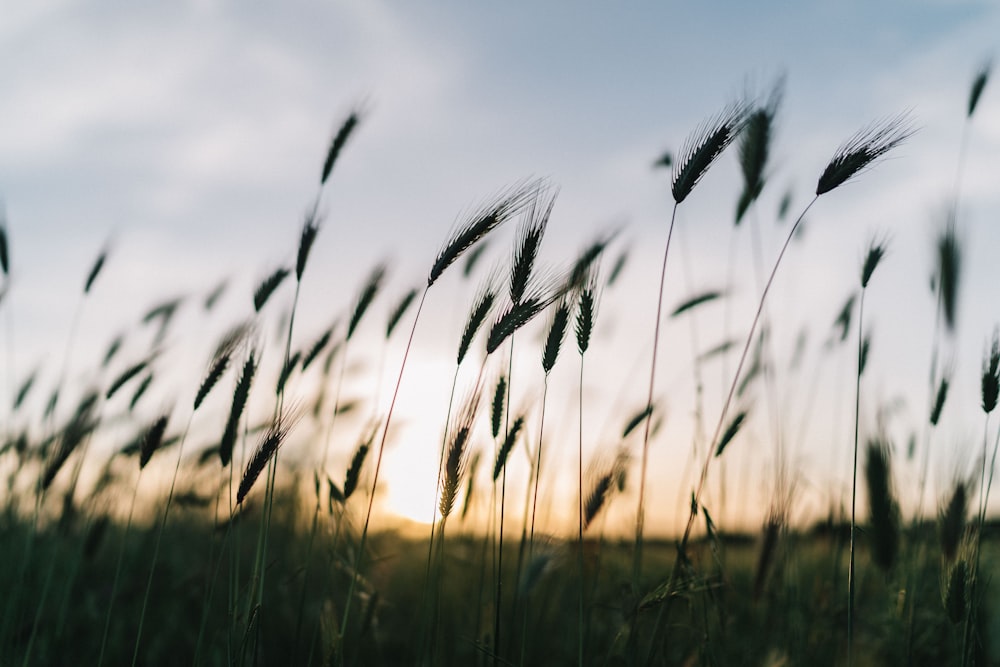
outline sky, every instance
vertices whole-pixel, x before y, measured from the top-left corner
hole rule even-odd
[[[901,405],[887,427],[897,446],[897,485],[911,503],[920,464],[905,459],[908,436],[923,437],[935,309],[929,286],[933,245],[961,166],[959,228],[966,248],[958,330],[944,339],[942,357],[955,372],[950,402],[930,447],[931,503],[956,474],[969,473],[982,446],[982,411],[977,409],[980,361],[1000,316],[995,303],[998,193],[992,183],[1000,141],[999,103],[992,81],[967,129],[966,151],[960,156],[968,91],[977,70],[992,56],[1000,13],[991,2],[637,3],[611,9],[601,3],[401,3],[358,1],[260,6],[211,2],[82,5],[71,1],[6,7],[0,22],[0,188],[11,246],[10,290],[2,304],[3,402],[35,367],[41,372],[34,410],[62,374],[78,390],[94,380],[95,362],[114,335],[132,330],[151,304],[177,296],[188,298],[143,416],[175,404],[175,430],[187,419],[189,397],[216,337],[249,314],[255,284],[276,266],[293,262],[303,217],[317,196],[320,167],[333,133],[350,111],[362,118],[323,192],[324,221],[302,288],[293,347],[306,345],[346,309],[374,264],[388,262],[389,280],[370,317],[384,320],[392,301],[419,284],[448,233],[476,203],[521,178],[546,177],[559,192],[541,258],[549,266],[565,265],[595,234],[620,230],[606,263],[627,248],[630,257],[620,281],[605,291],[584,378],[584,463],[613,455],[625,420],[645,402],[659,271],[671,211],[670,172],[651,165],[666,150],[677,152],[698,124],[735,99],[765,95],[781,76],[786,81],[767,186],[752,215],[769,266],[789,229],[774,221],[780,199],[790,191],[795,214],[809,202],[819,173],[842,142],[873,120],[908,112],[918,132],[881,164],[814,205],[778,274],[768,305],[777,387],[754,395],[749,424],[712,475],[708,500],[725,524],[753,529],[774,499],[774,440],[781,434],[796,490],[794,519],[822,517],[849,485],[854,390],[849,345],[821,353],[834,316],[857,284],[863,252],[871,238],[887,239],[889,251],[866,296],[866,328],[872,332],[871,362],[863,383],[862,438],[875,433],[878,405]],[[733,149],[723,155],[680,209],[666,282],[665,309],[702,290],[728,288],[730,306],[708,305],[691,320],[666,320],[656,378],[666,421],[651,446],[648,527],[669,534],[686,512],[695,411],[692,352],[746,334],[758,294],[748,223],[733,232],[733,211],[741,183]],[[400,393],[398,430],[385,456],[384,499],[391,512],[426,518],[433,502],[435,459],[454,369],[454,348],[476,285],[455,270],[430,293]],[[550,381],[550,531],[560,532],[574,514],[579,357],[570,345]],[[383,350],[375,321],[352,351],[345,393],[380,397],[381,412],[402,358],[403,335]],[[541,388],[535,324],[515,365],[512,410],[539,403]],[[736,359],[703,365],[703,430],[715,425]],[[338,477],[364,424],[359,418],[339,421],[329,468]],[[627,533],[637,502],[634,485],[609,505],[608,531]],[[223,392],[191,424],[203,444],[226,418]],[[287,285],[260,326],[273,339],[293,296]],[[107,266],[82,308],[82,280],[101,249],[108,249]],[[511,224],[490,240],[487,262],[506,260],[515,229]],[[206,316],[196,302],[224,279],[229,286],[218,308]],[[802,368],[789,372],[788,359],[803,327],[809,336]],[[527,467],[523,450],[510,472],[520,503]],[[136,428],[127,419],[108,427],[109,443]],[[305,452],[316,437],[305,429],[288,448]],[[144,343],[129,339],[121,364],[142,354]],[[316,386],[304,376],[294,390],[305,399]],[[459,389],[473,381],[476,369],[463,369]]]

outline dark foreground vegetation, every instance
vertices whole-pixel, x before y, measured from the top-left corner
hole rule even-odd
[[[811,533],[788,532],[771,544],[769,535],[719,536],[694,543],[669,615],[660,615],[662,600],[638,600],[631,593],[631,544],[610,540],[585,542],[585,663],[617,665],[629,663],[631,620],[639,603],[638,650],[665,664],[760,665],[845,664],[849,524],[833,530],[821,525]],[[302,596],[311,514],[293,514],[293,503],[273,515],[265,604],[253,622],[261,627],[260,640],[247,645],[245,609],[231,616],[226,581],[253,568],[255,510],[233,529],[241,537],[230,543],[226,526],[213,523],[210,508],[181,508],[163,536],[139,665],[229,664],[242,655],[249,664],[328,664],[336,652],[339,615],[358,538],[355,530],[334,549],[334,534],[322,534],[313,547],[325,565],[311,569],[306,595]],[[414,611],[426,607],[425,564],[426,542],[388,533],[371,536],[371,566],[359,588],[359,614],[348,624],[345,661],[358,666],[427,663],[454,665],[492,665],[493,603],[482,582],[494,576],[489,561],[483,571],[481,536],[458,536],[447,544],[442,573],[434,588],[438,611],[436,620]],[[33,641],[31,664],[97,664],[125,526],[101,522],[45,529],[37,539],[31,564],[20,576],[13,557],[0,570],[0,584],[5,591],[21,591],[13,603],[6,664],[20,664]],[[954,609],[935,526],[905,535],[900,565],[888,574],[871,561],[866,541],[858,556],[854,665],[959,665],[963,641],[962,609]],[[574,542],[549,541],[514,583],[518,546],[508,546],[503,612],[510,620],[500,663],[568,665],[577,663],[577,600],[579,585]],[[120,581],[103,660],[109,665],[130,664],[156,538],[154,528],[133,529],[123,544],[128,567]],[[995,594],[980,607],[976,664],[996,663]],[[675,543],[648,542],[645,588],[652,591],[673,568]],[[30,525],[5,523],[0,537],[5,545],[22,543]],[[982,555],[990,577],[996,573],[997,544],[988,538]],[[426,646],[431,622],[439,624],[434,647]],[[239,562],[232,560],[229,544],[239,545]],[[39,612],[39,593],[48,587],[49,595]]]

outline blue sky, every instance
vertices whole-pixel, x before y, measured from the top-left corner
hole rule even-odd
[[[431,259],[461,211],[498,188],[529,175],[549,177],[561,190],[542,257],[564,263],[596,232],[618,224],[632,257],[622,284],[608,294],[592,364],[590,453],[600,449],[638,403],[644,374],[660,254],[670,211],[669,174],[649,166],[664,149],[676,150],[700,121],[746,91],[764,92],[780,74],[787,78],[769,186],[758,205],[766,258],[774,256],[784,230],[771,222],[780,197],[791,187],[796,211],[805,205],[821,170],[839,143],[873,119],[909,110],[920,132],[883,164],[819,202],[780,276],[772,303],[776,347],[787,352],[803,323],[810,323],[814,350],[843,299],[856,283],[861,254],[872,233],[888,234],[891,251],[874,282],[867,306],[874,333],[872,369],[865,388],[877,403],[902,395],[909,407],[898,428],[900,440],[923,409],[934,310],[928,287],[932,235],[953,185],[968,85],[1000,35],[1000,12],[987,2],[637,3],[612,9],[600,3],[399,3],[360,1],[259,7],[218,3],[103,4],[100,10],[65,1],[5,9],[0,25],[0,185],[12,243],[12,289],[4,307],[4,340],[14,333],[16,379],[39,365],[54,383],[85,273],[102,246],[112,244],[107,268],[81,317],[69,377],[82,386],[97,351],[160,298],[205,292],[226,277],[232,287],[213,320],[192,312],[174,344],[193,360],[184,378],[200,370],[207,339],[247,313],[252,287],[270,268],[293,260],[302,215],[313,200],[327,143],[343,116],[360,104],[364,120],[336,168],[324,198],[326,219],[302,290],[301,341],[312,339],[344,307],[373,263],[391,258],[390,297],[423,280]],[[980,355],[1000,315],[994,304],[997,192],[994,185],[1000,130],[992,82],[972,125],[962,189],[961,224],[968,246],[959,335],[955,341],[954,413],[947,413],[933,461],[943,481],[972,456],[982,428],[975,409]],[[722,158],[681,210],[665,302],[669,307],[697,289],[724,287],[738,177],[733,151]],[[824,373],[819,405],[832,406],[795,450],[805,515],[824,512],[827,495],[846,479],[850,380],[843,357]],[[428,302],[431,315],[418,331],[415,370],[403,389],[401,408],[412,441],[434,438],[438,425],[418,425],[417,396],[447,396],[452,349],[471,288],[453,275]],[[651,471],[659,471],[651,505],[674,508],[691,431],[690,328],[680,323],[666,327],[658,384],[670,403],[667,434],[655,446]],[[758,417],[728,470],[747,470],[734,495],[767,498],[769,461],[764,399],[757,399]],[[732,323],[748,322],[755,291],[746,232],[738,254]],[[723,374],[713,366],[706,388],[708,422],[717,414]],[[697,327],[707,339],[718,329],[721,312],[707,310]],[[493,242],[492,258],[506,256],[510,230]],[[787,430],[796,431],[802,407],[790,402]],[[380,352],[374,348],[357,354],[375,365]],[[576,372],[569,366],[558,379],[570,386]],[[157,400],[168,404],[178,392],[165,390]],[[632,498],[624,498],[620,516],[631,512]],[[656,519],[670,527],[672,509]],[[403,469],[417,464],[398,452]],[[400,350],[387,359],[388,378]]]

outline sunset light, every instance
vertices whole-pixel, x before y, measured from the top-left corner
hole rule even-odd
[[[1000,665],[996,461],[1000,445],[1000,309],[993,290],[1000,280],[1000,100],[993,82],[1000,7],[978,0],[877,3],[497,3],[294,2],[270,6],[202,2],[85,5],[48,0],[5,7],[0,24],[0,369],[0,665],[903,665]]]

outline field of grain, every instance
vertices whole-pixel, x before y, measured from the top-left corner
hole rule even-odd
[[[826,153],[804,196],[785,193],[776,212],[759,205],[772,188],[773,142],[781,127],[786,83],[781,77],[709,114],[652,167],[669,185],[658,271],[641,279],[658,287],[658,298],[639,307],[651,343],[626,381],[644,400],[615,388],[594,356],[613,346],[614,316],[636,302],[618,280],[633,267],[621,227],[611,226],[551,263],[541,249],[561,203],[559,185],[549,178],[528,177],[472,194],[415,286],[393,282],[392,261],[378,262],[349,285],[324,286],[334,314],[324,329],[302,331],[301,292],[313,276],[314,246],[324,236],[344,233],[326,219],[339,170],[375,117],[362,102],[338,119],[316,168],[315,191],[287,244],[289,261],[263,268],[252,294],[210,280],[199,295],[136,305],[137,323],[94,350],[77,345],[78,327],[117,256],[109,243],[85,273],[64,347],[50,350],[37,370],[16,377],[18,311],[2,300],[4,381],[10,393],[0,445],[0,663],[7,665],[800,665],[999,665],[996,571],[997,539],[988,509],[1000,437],[993,415],[1000,396],[1000,333],[987,331],[980,373],[958,376],[950,363],[963,281],[962,165],[975,146],[977,112],[991,73],[988,63],[971,76],[956,164],[947,165],[949,200],[936,230],[930,292],[935,325],[924,333],[931,355],[911,362],[927,370],[926,406],[901,414],[868,380],[869,357],[876,354],[866,297],[879,290],[880,269],[892,259],[894,239],[876,229],[855,240],[860,256],[847,300],[829,304],[821,340],[786,346],[772,335],[771,299],[807,219],[833,198],[851,197],[849,185],[893,168],[897,152],[921,131],[918,114],[891,108]],[[730,248],[750,244],[753,274],[719,276],[720,289],[683,290],[667,281],[678,254],[677,219],[723,158],[739,164]],[[938,426],[956,384],[976,387],[976,451],[949,475],[930,469]],[[812,416],[843,429],[846,485],[806,491],[797,465]],[[387,462],[414,453],[431,474],[396,473],[389,486],[424,488],[427,507],[391,508],[385,496]],[[18,220],[0,220],[1,297],[16,291]],[[691,326],[690,379],[665,389],[664,357],[683,358],[672,332]],[[416,332],[429,325],[447,331],[448,363],[429,364]],[[852,419],[828,405],[833,388],[816,386],[826,366],[843,368],[850,382],[838,391]],[[402,387],[440,372],[451,393],[440,405]],[[747,513],[746,478],[766,466],[766,510]],[[677,429],[670,408],[680,392],[694,427]],[[705,399],[705,376],[722,370],[721,397]],[[730,306],[737,283],[754,293],[750,309]],[[760,227],[782,239],[770,257],[760,248]],[[653,446],[671,447],[669,471],[649,458]],[[238,304],[239,318],[223,322],[215,314],[222,301]],[[184,327],[201,349],[171,347]],[[668,487],[677,507],[648,506]],[[434,441],[411,435],[415,413]],[[807,348],[817,367],[810,374],[797,361]]]

